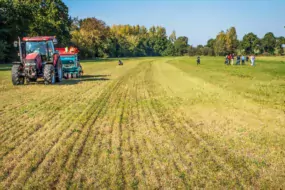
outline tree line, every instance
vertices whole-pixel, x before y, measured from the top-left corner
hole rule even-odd
[[[284,36],[277,37],[271,32],[266,33],[263,38],[258,38],[257,34],[251,33],[245,34],[241,40],[238,40],[236,31],[235,27],[230,27],[226,32],[222,31],[218,33],[215,39],[208,39],[206,46],[200,45],[196,47],[190,46],[188,51],[189,55],[208,55],[212,56],[213,55],[217,56],[226,55],[232,53],[243,55],[248,55],[252,54],[257,55],[280,55],[284,54],[284,49],[283,45],[285,44],[285,40]]]
[[[11,61],[16,55],[16,51],[12,45],[18,36],[35,36],[52,35],[56,36],[59,42],[59,46],[63,47],[72,45],[79,48],[81,58],[110,57],[127,57],[150,56],[167,56],[198,55],[221,56],[229,53],[246,54],[252,54],[279,55],[284,53],[282,46],[285,42],[284,37],[276,37],[273,33],[269,32],[261,39],[252,33],[247,34],[239,41],[237,37],[236,30],[233,26],[225,32],[221,31],[214,39],[209,39],[206,45],[199,45],[196,47],[189,45],[188,37],[184,36],[177,37],[174,30],[168,37],[164,27],[158,26],[153,26],[149,28],[139,25],[132,26],[130,25],[118,25],[108,26],[104,21],[94,18],[87,18],[81,19],[69,17],[68,8],[61,0],[45,0],[41,1],[31,0],[0,0],[0,60]]]

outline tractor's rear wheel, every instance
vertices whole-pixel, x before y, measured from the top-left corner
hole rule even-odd
[[[24,83],[24,76],[23,78],[20,74],[21,70],[21,66],[19,65],[13,65],[12,68],[12,81],[13,85],[23,85]]]
[[[50,84],[54,84],[56,80],[55,71],[54,66],[50,64],[46,64],[48,65],[45,65],[44,70],[44,82],[46,85]]]
[[[57,71],[56,82],[61,82],[63,77],[62,65],[59,61],[57,64]]]

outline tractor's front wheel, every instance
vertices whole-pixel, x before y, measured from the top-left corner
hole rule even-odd
[[[62,65],[59,61],[57,64],[57,73],[56,82],[61,82],[63,77],[63,74]]]
[[[55,71],[54,66],[50,64],[46,64],[48,65],[45,65],[44,70],[44,82],[46,85],[50,84],[54,84],[56,80]]]
[[[12,68],[12,81],[13,85],[23,85],[24,83],[24,76],[23,78],[20,74],[21,70],[21,66],[19,65],[13,65]]]

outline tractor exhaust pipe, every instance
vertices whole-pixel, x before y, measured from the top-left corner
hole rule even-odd
[[[18,39],[19,46],[20,60],[22,64],[23,62],[22,53],[22,49],[21,40],[19,36]]]

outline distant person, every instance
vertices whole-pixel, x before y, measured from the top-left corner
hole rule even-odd
[[[240,58],[241,58],[239,54],[237,57],[236,65],[240,65]]]
[[[231,65],[235,64],[234,63],[234,54],[231,54]]]
[[[228,55],[226,55],[225,60],[225,64],[228,65],[228,60],[229,62],[228,58]]]
[[[198,55],[197,60],[197,65],[201,64],[200,63],[200,57]]]
[[[241,58],[242,61],[242,65],[246,64],[245,63],[245,56],[243,54]]]
[[[249,60],[249,56],[247,54],[246,58],[246,62],[250,61]]]
[[[231,64],[232,56],[230,53],[228,56],[228,61],[229,61],[228,65],[230,65]]]
[[[255,64],[255,56],[253,54],[251,57],[251,66],[254,66]]]
[[[123,65],[123,62],[120,60],[119,59],[118,65]]]

